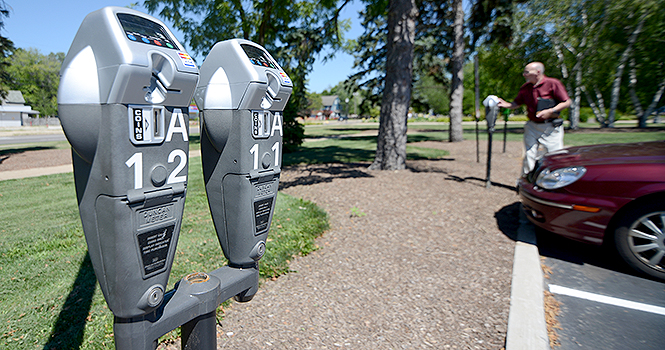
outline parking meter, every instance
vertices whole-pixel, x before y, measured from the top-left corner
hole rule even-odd
[[[485,109],[486,121],[488,126],[488,130],[492,132],[494,131],[495,125],[497,118],[499,109],[498,105],[499,101],[497,96],[493,95],[489,95],[483,102],[484,107],[485,105]]]
[[[250,41],[239,39],[232,39],[215,44],[200,68],[201,78],[195,94],[195,101],[199,108],[202,122],[201,149],[204,177],[210,210],[223,252],[232,267],[254,267],[265,251],[265,243],[272,218],[279,181],[282,152],[283,123],[282,112],[292,92],[292,83],[288,76],[264,48]]]
[[[179,235],[186,192],[188,165],[188,108],[198,81],[198,69],[191,58],[165,25],[157,19],[129,8],[107,7],[91,13],[84,19],[63,63],[58,94],[58,107],[63,129],[71,145],[77,195],[81,220],[94,270],[108,305],[117,318],[130,318],[148,314],[162,303]]]

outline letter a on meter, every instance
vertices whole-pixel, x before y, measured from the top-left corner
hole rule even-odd
[[[155,18],[131,9],[116,7],[107,7],[90,14],[84,19],[63,63],[58,95],[59,113],[66,136],[71,144],[77,195],[81,219],[95,273],[110,309],[118,318],[131,318],[147,314],[162,303],[179,235],[186,192],[188,164],[188,108],[198,81],[198,69],[168,28]]]

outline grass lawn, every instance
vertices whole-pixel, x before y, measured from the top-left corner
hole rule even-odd
[[[340,162],[344,163],[373,162],[376,146],[376,136],[379,124],[375,122],[343,122],[331,121],[324,124],[306,125],[305,130],[306,140],[300,148],[295,152],[284,155],[284,165]],[[665,126],[650,124],[646,130],[634,129],[635,123],[618,123],[615,129],[600,129],[596,123],[582,123],[577,131],[567,130],[564,134],[564,145],[569,146],[610,143],[622,143],[644,141],[665,141]],[[448,155],[447,151],[419,147],[416,142],[429,141],[448,141],[449,123],[419,122],[409,122],[408,129],[407,159],[437,159]],[[523,136],[523,122],[507,123],[505,136],[507,141],[522,142]],[[472,140],[476,138],[476,123],[463,123],[463,138]],[[500,145],[504,138],[504,122],[497,122],[493,136],[494,145]],[[480,140],[488,140],[487,123],[481,121],[478,125],[478,135]]]

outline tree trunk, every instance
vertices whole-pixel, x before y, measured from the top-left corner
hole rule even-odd
[[[611,127],[614,125],[616,108],[618,104],[621,80],[622,80],[623,72],[625,68],[626,62],[632,53],[634,43],[637,41],[637,37],[642,30],[642,28],[646,19],[646,13],[641,16],[641,17],[635,30],[631,34],[628,40],[628,44],[621,57],[617,66],[617,69],[612,87],[611,96],[610,109],[606,126]]]
[[[462,119],[463,115],[463,86],[464,40],[463,36],[464,32],[464,13],[462,0],[453,0],[453,11],[454,23],[453,32],[454,38],[453,53],[451,59],[451,63],[452,67],[451,72],[452,76],[450,102],[450,123],[449,142],[458,142],[463,141]]]
[[[639,128],[646,128],[647,118],[653,113],[665,90],[665,78],[660,83],[656,92],[653,97],[652,101],[644,113],[639,119]]]
[[[575,84],[574,95],[572,103],[573,109],[570,110],[569,114],[570,128],[576,131],[579,127],[581,107],[581,96],[582,92],[581,88],[582,78],[581,61],[576,64],[574,68],[575,74]]]
[[[382,100],[377,148],[375,159],[369,169],[388,170],[405,169],[407,132],[407,116],[412,90],[412,66],[415,35],[415,22],[417,15],[417,8],[414,0],[390,0],[388,12],[388,34],[386,47],[387,51],[385,85]]]

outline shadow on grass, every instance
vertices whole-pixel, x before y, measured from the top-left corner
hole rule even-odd
[[[81,263],[77,277],[65,302],[56,322],[53,327],[49,340],[43,347],[44,350],[51,349],[79,349],[83,342],[84,330],[91,307],[96,285],[96,279],[91,261],[87,251],[85,257]]]

